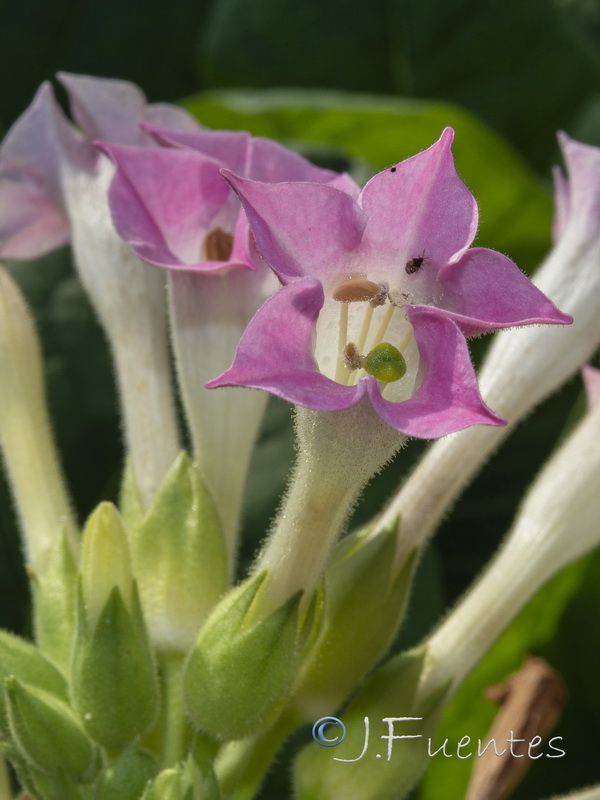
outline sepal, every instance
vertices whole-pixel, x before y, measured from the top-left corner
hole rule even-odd
[[[149,729],[158,713],[158,686],[154,661],[140,604],[137,588],[133,580],[127,533],[116,510],[110,503],[102,503],[90,518],[84,532],[71,676],[73,705],[81,714],[87,733],[110,752],[119,752],[137,736]]]
[[[221,524],[214,503],[195,466],[185,453],[180,453],[158,490],[151,507],[138,527],[133,530],[132,545],[136,577],[139,583],[142,602],[152,642],[158,649],[187,653],[192,646],[204,621],[228,585],[227,552]]]
[[[137,742],[133,742],[112,765],[106,768],[97,784],[94,800],[139,800],[147,785],[157,775],[158,765],[155,758],[147,751],[141,748]]]
[[[77,578],[77,564],[68,532],[64,528],[49,554],[49,559],[43,575],[31,574],[34,599],[34,616],[35,638],[40,650],[66,673],[68,672],[75,624],[75,605]]]
[[[47,692],[24,684],[12,675],[4,681],[8,722],[12,740],[22,756],[34,769],[55,776],[68,776],[73,780],[90,779],[97,764],[95,748],[78,720],[67,704]]]
[[[152,725],[158,712],[158,685],[153,657],[147,635],[137,592],[134,585],[132,590],[131,607],[124,599],[119,589],[115,587],[94,625],[89,624],[81,591],[78,597],[77,626],[74,645],[72,668],[72,695],[75,708],[81,713],[87,733],[110,752],[118,752],[128,745],[137,735],[145,733]]]
[[[0,684],[2,688],[0,692],[0,728],[6,730],[6,702],[4,690],[4,680],[16,675],[29,686],[42,690],[60,700],[66,702],[68,697],[68,689],[66,681],[61,672],[36,648],[26,641],[5,631],[0,631]]]
[[[332,755],[332,747],[320,747],[314,742],[305,747],[296,759],[294,772],[295,796],[298,800],[357,800],[403,800],[427,766],[428,759],[428,739],[434,736],[448,696],[448,686],[442,686],[423,696],[418,690],[426,661],[427,649],[419,648],[400,655],[390,660],[365,683],[343,714],[343,721],[347,734],[341,746],[335,748]],[[370,736],[366,745],[366,717],[369,721]],[[389,736],[415,737],[397,741]]]
[[[337,547],[325,576],[325,585],[323,618],[316,641],[304,661],[294,692],[294,703],[305,719],[312,720],[326,713],[333,713],[344,701],[364,676],[388,650],[404,617],[415,563],[415,553],[410,553],[399,571],[394,568],[394,556],[397,534],[397,520],[375,537],[370,537],[370,529],[364,529],[342,540]]]
[[[135,478],[131,458],[127,458],[125,464],[119,496],[119,509],[126,528],[131,531],[135,530],[142,520],[144,515],[144,507],[140,491]]]
[[[215,738],[227,740],[242,738],[262,732],[274,722],[290,694],[299,659],[303,635],[300,631],[300,609],[301,593],[297,593],[271,613],[257,620],[251,617],[251,607],[266,577],[266,573],[261,573],[230,592],[215,609],[205,624],[188,660],[184,675],[184,696],[188,712],[194,724]]]

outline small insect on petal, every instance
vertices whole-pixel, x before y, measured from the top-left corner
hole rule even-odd
[[[425,256],[424,251],[418,256],[413,258],[406,262],[405,269],[406,273],[410,275],[415,273],[424,265],[428,265],[428,260]]]
[[[396,381],[403,377],[407,370],[406,362],[403,356],[397,348],[388,342],[383,342],[370,351],[364,360],[364,368],[367,373],[374,376],[378,380],[388,383]]]

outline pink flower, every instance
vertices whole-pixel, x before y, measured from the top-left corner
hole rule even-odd
[[[157,122],[190,130],[198,125],[186,112],[174,106],[160,104],[148,105],[142,92],[134,85],[124,81],[99,79],[62,73],[58,76],[69,93],[72,114],[82,131],[77,131],[64,116],[54,98],[51,84],[43,83],[30,106],[8,132],[0,148],[0,257],[28,260],[67,244],[71,236],[76,203],[70,204],[65,183],[72,183],[74,173],[94,175],[101,157],[92,144],[92,140],[100,137],[124,144],[151,143],[151,139],[139,127],[140,122]]]
[[[373,177],[357,198],[331,186],[308,183],[262,183],[223,172],[241,198],[260,252],[283,283],[283,288],[262,306],[245,331],[230,369],[206,385],[210,388],[233,385],[265,389],[293,403],[320,410],[339,410],[355,405],[367,394],[379,415],[394,428],[412,437],[435,438],[475,424],[501,425],[504,421],[486,407],[480,396],[464,337],[515,325],[571,322],[517,268],[509,258],[486,248],[470,248],[479,222],[476,202],[455,171],[451,150],[453,131],[446,128],[437,144]]]
[[[141,90],[127,82],[63,74],[59,78],[68,91],[72,115],[80,130],[68,121],[55,100],[50,83],[42,85],[30,106],[9,131],[0,149],[0,257],[21,259],[34,258],[70,242],[77,271],[103,325],[112,348],[123,411],[126,443],[143,501],[147,503],[180,449],[172,392],[166,326],[164,278],[143,264],[118,236],[111,221],[107,192],[115,167],[91,142],[100,136],[125,145],[154,142],[139,126],[139,122],[157,122],[190,130],[200,128],[193,118],[181,109],[164,105],[147,105]]]
[[[229,365],[245,328],[265,300],[277,289],[277,280],[259,255],[238,197],[220,173],[224,165],[249,178],[265,181],[300,180],[315,182],[333,181],[358,195],[358,189],[349,178],[316,167],[276,143],[237,132],[210,131],[178,132],[151,125],[143,126],[163,148],[134,147],[97,143],[112,159],[117,169],[109,194],[113,220],[117,231],[141,259],[168,270],[169,304],[174,351],[184,408],[192,439],[194,454],[218,506],[229,548],[233,554],[247,470],[267,397],[263,393],[231,391],[226,394],[208,392],[203,385]]]
[[[328,170],[317,168],[299,156],[274,142],[241,132],[215,131],[172,131],[153,125],[142,125],[164,148],[127,147],[98,142],[97,146],[113,159],[118,170],[110,188],[110,203],[115,228],[142,259],[159,267],[177,270],[210,272],[234,265],[254,269],[257,263],[262,263],[251,240],[246,216],[237,197],[220,173],[225,166],[242,176],[263,181],[311,181],[320,183],[343,179]]]

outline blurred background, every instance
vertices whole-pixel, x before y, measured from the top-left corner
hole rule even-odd
[[[38,85],[59,70],[131,80],[141,86],[151,101],[184,101],[207,126],[242,128],[285,141],[324,165],[351,170],[364,180],[379,169],[433,143],[447,123],[457,128],[455,151],[459,172],[479,200],[482,221],[478,243],[507,253],[527,272],[535,268],[549,247],[552,209],[550,167],[561,160],[554,135],[558,128],[583,141],[600,145],[600,0],[369,0],[170,0],[27,0],[3,4],[0,14],[0,136],[29,104]],[[33,307],[45,351],[49,402],[63,461],[81,519],[100,499],[117,497],[122,459],[118,415],[110,362],[101,332],[71,268],[68,250],[29,263],[9,265]],[[600,779],[594,772],[594,744],[599,735],[600,701],[597,685],[600,650],[595,620],[600,610],[600,562],[592,557],[576,565],[543,593],[507,633],[465,691],[464,698],[514,669],[528,651],[547,656],[569,685],[570,701],[559,728],[569,755],[557,762],[537,764],[514,798],[537,798]],[[427,632],[440,613],[463,592],[507,530],[523,490],[560,437],[583,409],[579,381],[574,381],[528,418],[476,480],[447,520],[422,563],[408,623],[399,646],[414,643]],[[246,567],[274,512],[293,450],[289,407],[273,399],[260,437],[248,497],[242,568]],[[0,625],[27,634],[29,626],[27,589],[8,486],[0,479]],[[367,520],[391,493],[424,447],[413,441],[371,486],[356,513],[355,524]],[[495,709],[486,701],[466,703],[459,697],[445,724],[446,734],[484,736]],[[461,798],[469,765],[436,762],[419,797],[437,800],[435,786],[444,785],[446,798]],[[286,796],[284,769],[274,775],[264,797]],[[473,343],[473,355],[479,360],[487,343],[484,338]]]

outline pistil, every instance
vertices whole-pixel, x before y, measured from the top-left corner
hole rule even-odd
[[[348,342],[348,304],[355,302],[367,302],[362,324],[355,348],[356,352],[360,353],[364,348],[368,336],[373,315],[374,308],[385,303],[388,293],[388,285],[373,282],[361,277],[344,280],[334,288],[332,295],[333,299],[341,303],[338,338],[338,353],[336,362],[335,381],[347,385],[349,381],[348,364],[344,356],[346,346]]]

